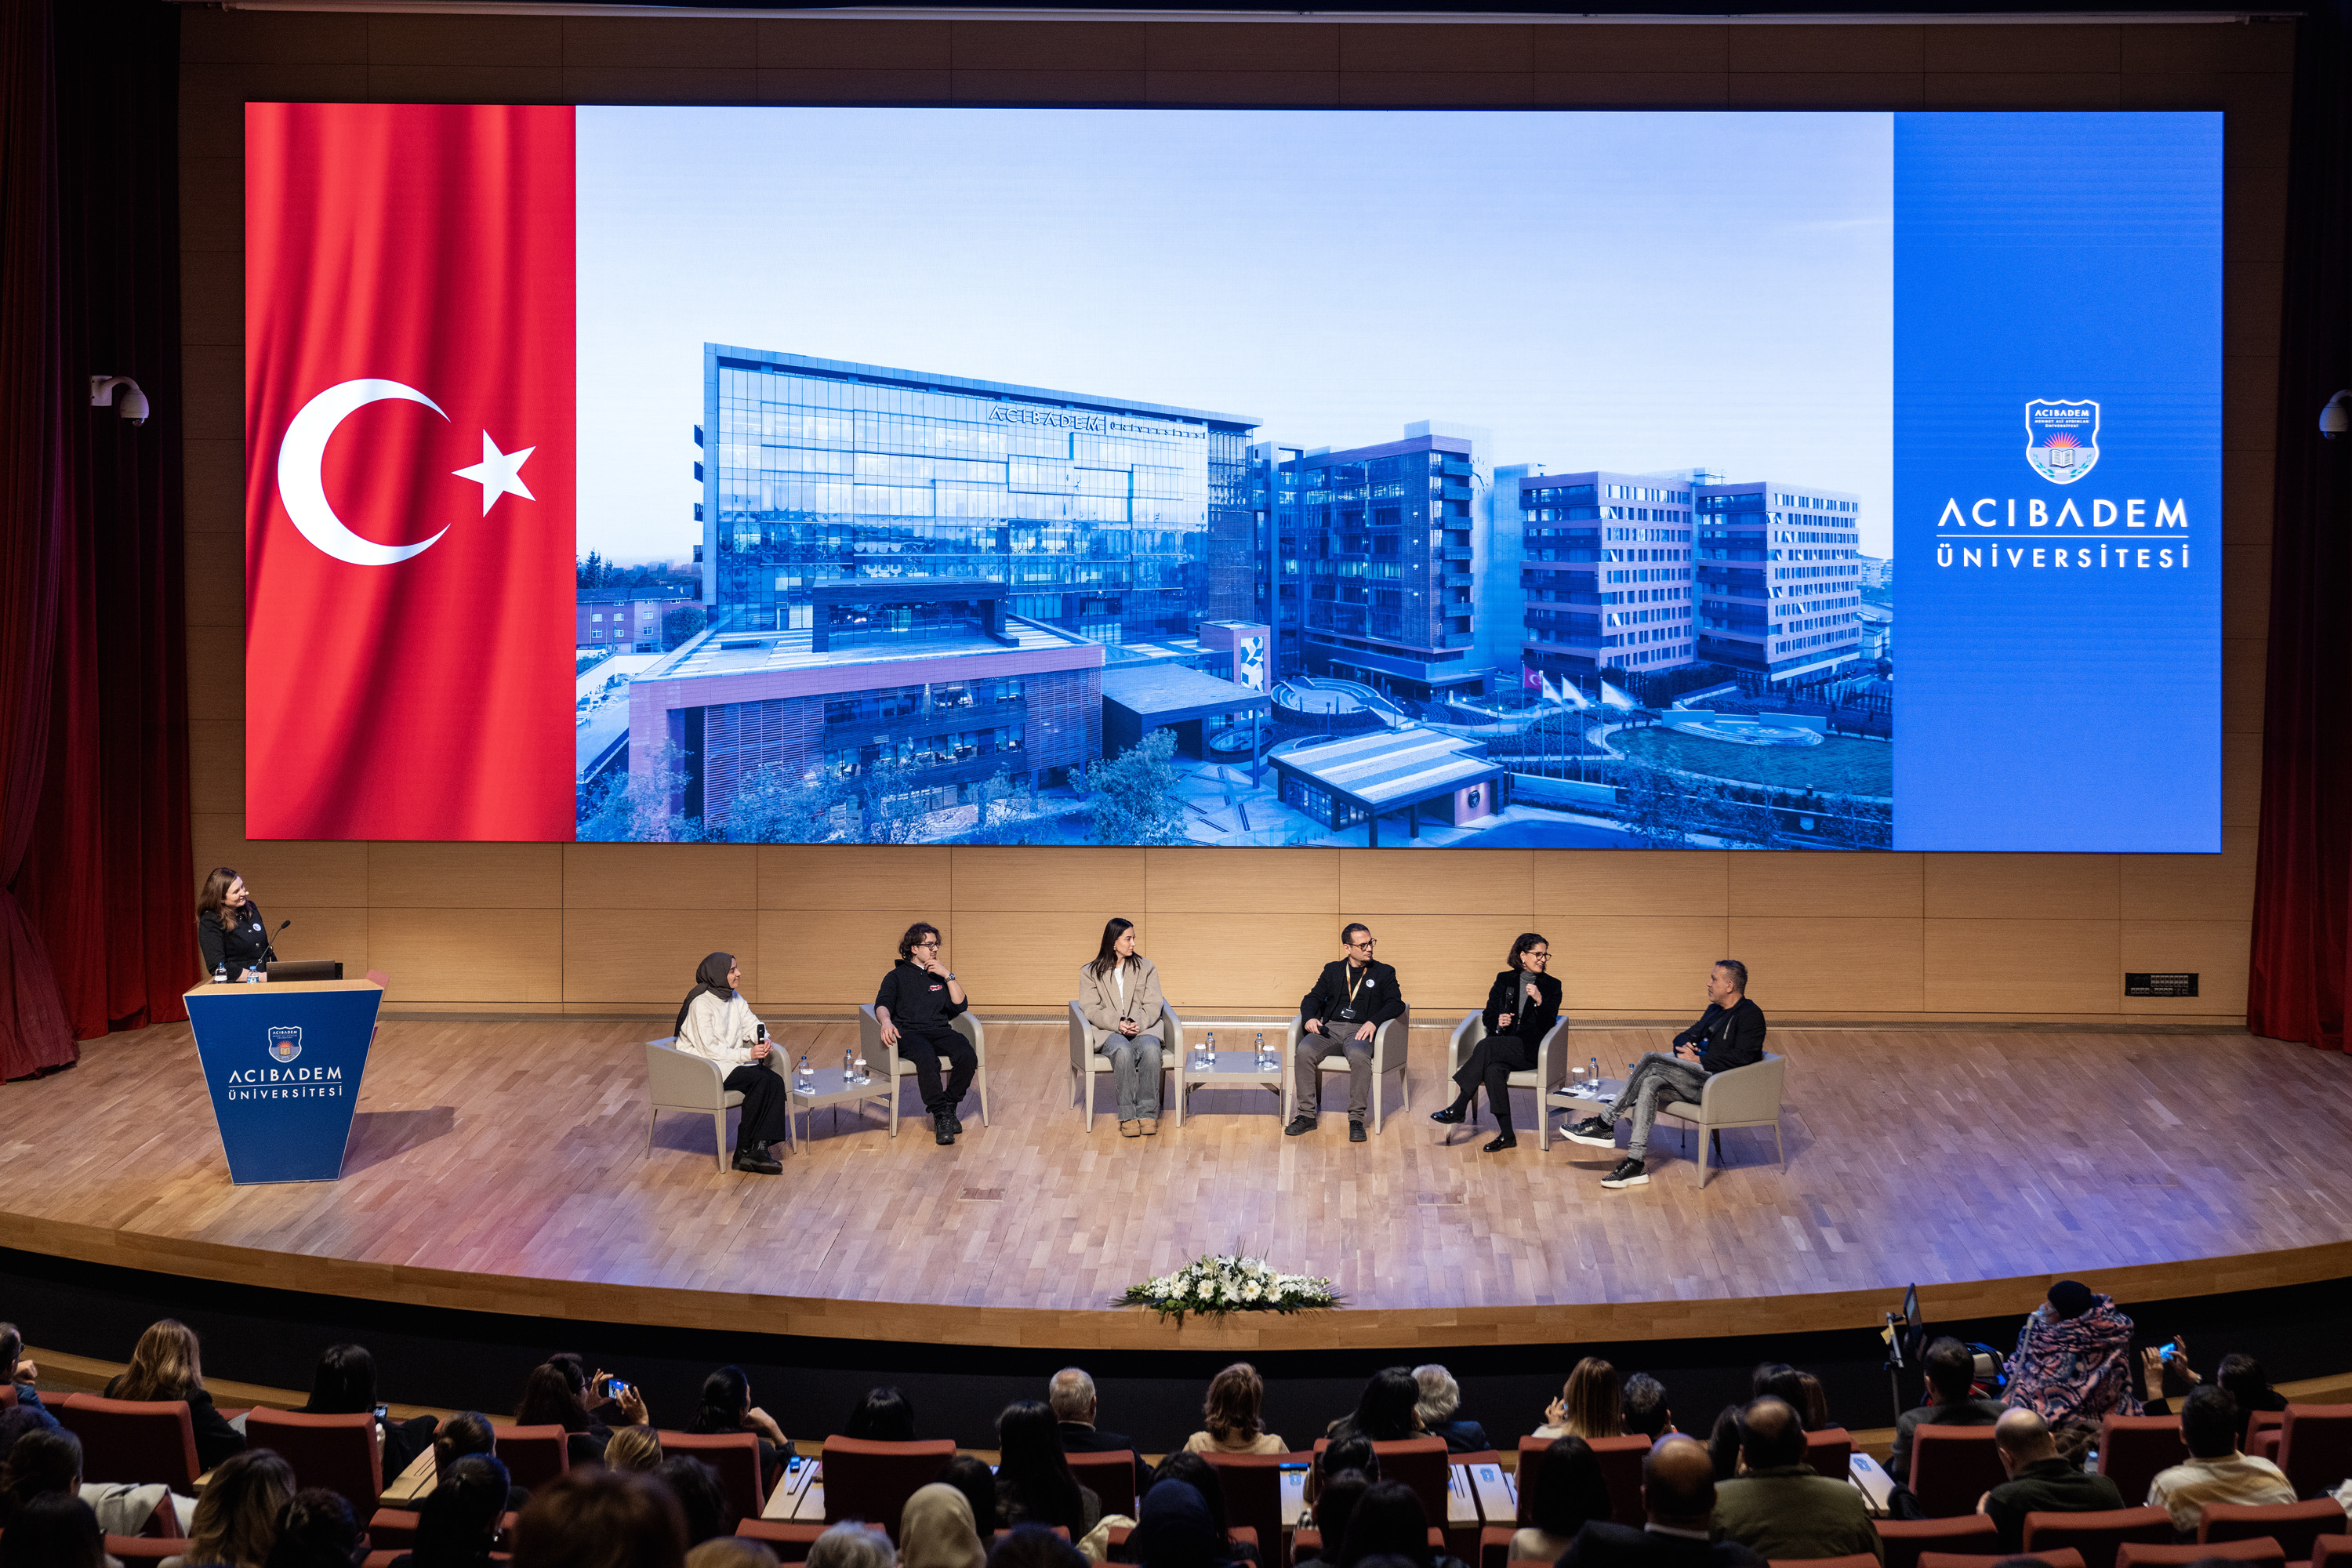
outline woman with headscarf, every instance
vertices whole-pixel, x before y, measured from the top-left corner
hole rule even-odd
[[[982,1568],[986,1557],[976,1530],[971,1502],[958,1488],[937,1480],[917,1489],[904,1508],[900,1535],[899,1568]]]
[[[2051,1287],[2044,1302],[2027,1317],[2007,1367],[2006,1404],[2036,1411],[2049,1423],[2062,1456],[2078,1458],[2091,1446],[2106,1415],[2138,1415],[2142,1407],[2130,1377],[2129,1347],[2135,1326],[2108,1296],[2095,1293],[2079,1282],[2063,1279]]]
[[[1171,1479],[1155,1483],[1140,1503],[1139,1523],[1128,1541],[1129,1552],[1141,1568],[1214,1568],[1220,1561],[1214,1521],[1201,1493],[1187,1482]]]
[[[786,1139],[790,1114],[786,1081],[776,1067],[766,1027],[751,1012],[737,989],[740,973],[731,954],[713,952],[703,960],[673,1026],[675,1048],[715,1061],[726,1070],[723,1089],[743,1094],[733,1168],[740,1172],[780,1175],[782,1167],[771,1152],[770,1144]]]

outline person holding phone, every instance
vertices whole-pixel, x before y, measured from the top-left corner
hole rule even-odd
[[[951,1026],[950,1020],[968,1008],[968,1000],[954,973],[942,963],[940,933],[933,924],[916,922],[900,938],[898,961],[883,979],[874,1005],[881,1039],[915,1065],[919,1088],[928,1114],[933,1119],[937,1145],[950,1146],[964,1128],[956,1113],[978,1068],[977,1055],[970,1042]],[[940,1066],[942,1057],[950,1061],[951,1071],[943,1086]]]
[[[1483,1016],[1486,1033],[1453,1074],[1459,1091],[1451,1107],[1432,1113],[1432,1121],[1451,1125],[1466,1120],[1479,1088],[1484,1087],[1497,1126],[1497,1136],[1483,1147],[1491,1153],[1517,1146],[1508,1090],[1509,1073],[1534,1068],[1541,1041],[1557,1023],[1562,997],[1562,984],[1546,972],[1550,954],[1548,940],[1538,933],[1526,932],[1516,938],[1507,960],[1507,967],[1493,982]]]
[[[780,1174],[782,1167],[771,1152],[770,1145],[787,1137],[789,1113],[787,1083],[774,1066],[772,1047],[764,1026],[751,1011],[737,989],[740,971],[731,954],[713,952],[703,960],[697,972],[696,984],[681,1005],[674,1028],[675,1048],[715,1061],[728,1069],[722,1087],[743,1095],[733,1169],[749,1173]]]

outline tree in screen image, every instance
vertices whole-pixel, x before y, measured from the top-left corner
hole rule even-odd
[[[1180,845],[1188,842],[1178,772],[1172,764],[1176,739],[1171,730],[1156,730],[1118,756],[1095,763],[1083,769],[1083,786],[1095,843],[1109,845]]]

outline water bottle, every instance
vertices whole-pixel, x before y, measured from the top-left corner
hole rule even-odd
[[[1255,1051],[1256,1065],[1260,1071],[1269,1070],[1272,1065],[1268,1058],[1264,1032],[1260,1031],[1256,1036]]]
[[[1214,1069],[1216,1051],[1214,1032],[1212,1030],[1207,1033],[1198,1067],[1201,1071],[1211,1071]]]
[[[797,1062],[797,1089],[803,1093],[813,1093],[814,1088],[813,1068],[806,1051],[804,1049]]]
[[[224,985],[229,983],[225,961],[216,963],[213,974],[213,984]]]
[[[1592,1085],[1596,1095],[1601,1079],[1598,1066],[1597,1056],[1591,1058],[1588,1081]]]
[[[854,1082],[855,1054],[853,1048],[845,1045],[844,1048],[842,1069],[844,1084]]]

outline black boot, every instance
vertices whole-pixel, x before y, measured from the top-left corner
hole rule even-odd
[[[950,1146],[953,1144],[956,1135],[956,1124],[951,1115],[943,1112],[934,1115],[935,1141],[939,1146]]]
[[[770,1153],[764,1142],[755,1142],[740,1147],[734,1155],[733,1169],[746,1173],[782,1174],[782,1164]]]

